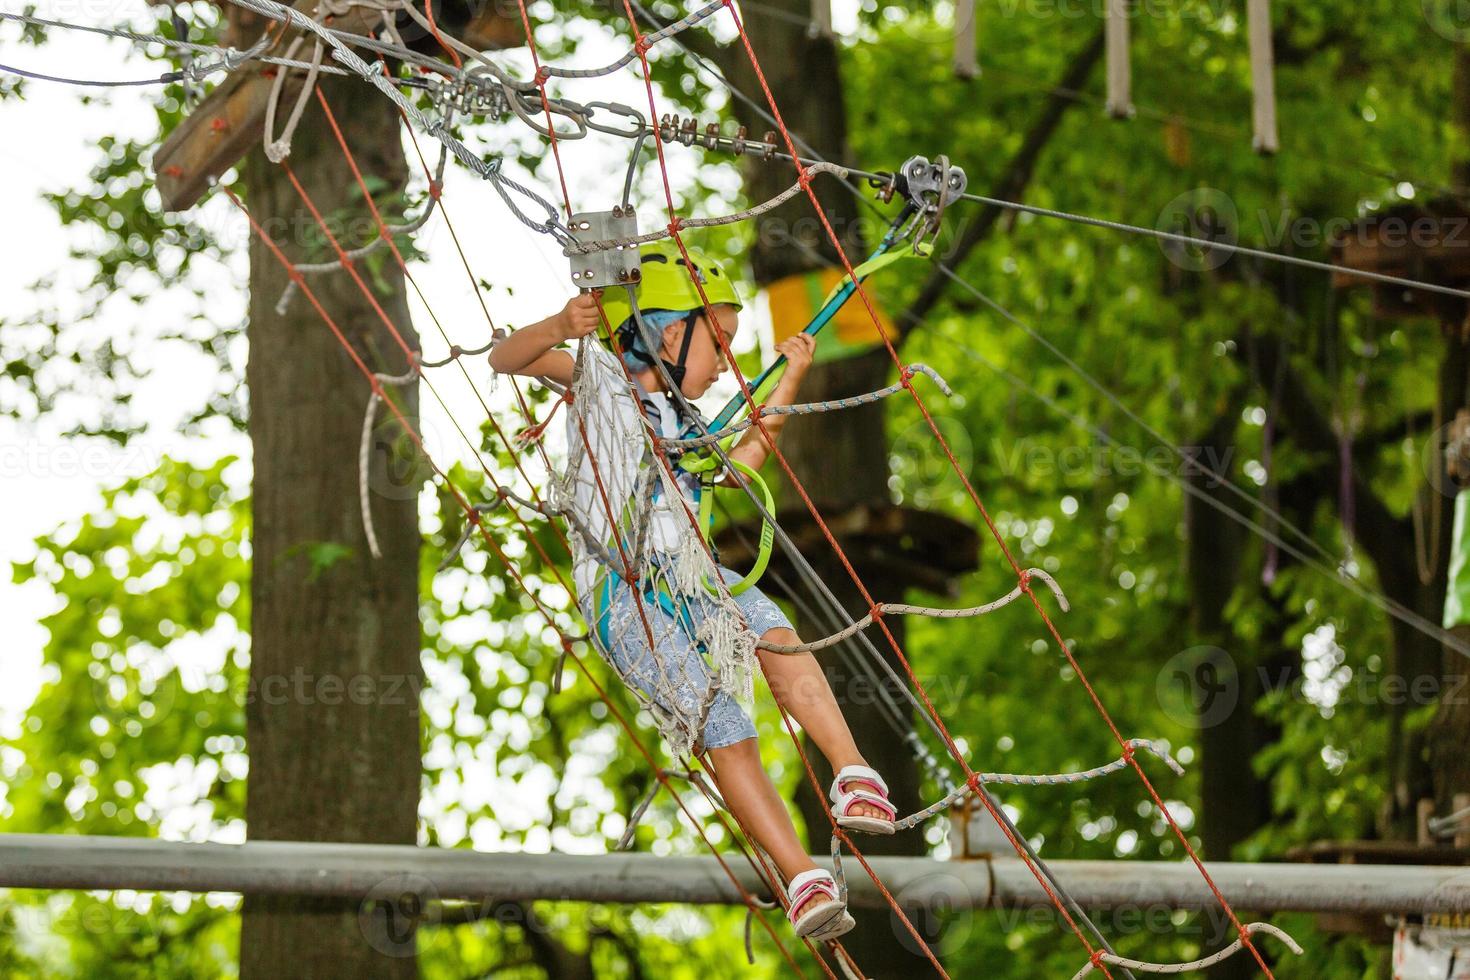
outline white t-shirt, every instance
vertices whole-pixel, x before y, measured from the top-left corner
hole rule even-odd
[[[565,424],[568,454],[568,474],[573,474],[572,491],[559,502],[573,512],[592,538],[619,559],[618,543],[621,538],[627,558],[636,570],[647,553],[676,553],[687,536],[698,533],[689,515],[698,513],[694,497],[698,478],[674,467],[677,496],[669,491],[669,481],[660,462],[652,456],[646,435],[649,422],[656,427],[658,437],[678,438],[685,430],[673,399],[662,391],[645,393],[630,380],[618,356],[593,341],[588,343],[573,382],[574,399]],[[574,582],[580,596],[586,597],[602,571],[598,556],[584,547],[575,548]],[[646,540],[640,555],[633,555],[637,534],[637,519],[650,495],[654,496]],[[649,418],[646,423],[639,406],[640,399]],[[622,567],[613,568],[621,577]]]

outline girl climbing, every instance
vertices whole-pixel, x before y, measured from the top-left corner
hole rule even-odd
[[[513,333],[494,348],[489,363],[498,372],[543,378],[569,389],[566,471],[553,490],[552,503],[569,517],[578,602],[599,649],[659,724],[674,756],[704,753],[724,801],[758,844],[770,854],[787,882],[790,918],[798,936],[832,939],[853,928],[831,873],[813,863],[798,838],[787,808],[761,764],[755,728],[737,700],[751,700],[753,667],[757,659],[775,696],[818,746],[837,774],[830,791],[837,823],[850,830],[891,835],[896,815],[882,777],[865,763],[818,663],[810,653],[778,654],[761,647],[801,642],[785,614],[764,593],[712,559],[692,515],[699,513],[700,478],[679,466],[665,468],[653,451],[651,438],[680,438],[702,419],[690,403],[703,395],[728,367],[715,331],[733,344],[742,302],[725,269],[702,252],[665,242],[641,250],[642,279],[631,295],[580,294],[553,316]],[[814,338],[800,333],[777,345],[788,366],[765,405],[791,405],[814,357]],[[726,470],[721,485],[736,485],[741,467],[758,470],[772,449],[758,427],[752,427],[728,452],[737,470]],[[584,339],[597,332],[605,315],[620,355]],[[764,426],[774,440],[788,416],[765,416]],[[578,341],[576,356],[557,347]]]

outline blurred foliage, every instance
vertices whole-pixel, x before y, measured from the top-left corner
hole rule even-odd
[[[1222,464],[1250,499],[1262,494],[1269,395],[1255,383],[1241,328],[1289,340],[1294,364],[1327,417],[1352,435],[1400,431],[1354,459],[1394,514],[1409,512],[1423,441],[1403,421],[1428,410],[1439,344],[1429,323],[1379,321],[1363,289],[1333,297],[1324,281],[1237,259],[1204,274],[1183,268],[1150,241],[1017,215],[961,263],[959,271],[1127,405],[1165,445],[1020,328],[955,289],[905,345],[904,360],[932,364],[957,390],[951,401],[925,394],[1016,559],[1056,575],[1074,608],[1057,623],[1127,736],[1165,739],[1186,764],[1197,754],[1193,707],[1171,684],[1172,668],[1194,654],[1183,568],[1182,464],[1166,444],[1191,447],[1221,411],[1239,412],[1236,453]],[[0,744],[0,830],[239,838],[244,786],[243,704],[248,693],[249,505],[236,462],[197,468],[169,460],[154,474],[108,489],[101,508],[41,539],[15,576],[51,586],[45,684],[18,737]],[[1373,0],[1331,9],[1297,0],[1275,3],[1283,148],[1273,159],[1250,153],[1248,67],[1239,5],[1182,0],[1143,6],[1134,28],[1135,119],[1103,120],[1100,70],[1079,93],[1025,192],[1028,202],[1153,226],[1169,219],[1180,196],[1218,188],[1243,243],[1325,259],[1323,223],[1452,192],[1451,44],[1410,4]],[[441,487],[424,522],[424,842],[433,845],[600,852],[617,842],[628,810],[650,785],[651,770],[573,662],[552,695],[559,646],[521,587],[478,538],[442,573],[435,570],[465,525],[458,503]],[[1247,547],[1226,650],[1239,670],[1255,670],[1263,648],[1281,640],[1314,652],[1308,683],[1277,684],[1255,709],[1281,727],[1281,739],[1253,761],[1272,792],[1275,818],[1235,856],[1266,859],[1314,839],[1366,836],[1383,796],[1388,732],[1377,685],[1388,670],[1385,617],[1322,570],[1291,563],[1266,587],[1259,584],[1267,556],[1258,542]],[[951,156],[982,194],[994,184],[1070,58],[1099,28],[1091,5],[1016,1],[982,6],[980,79],[964,83],[950,76],[951,6],[864,2],[859,33],[841,42],[854,164],[890,168],[914,153]],[[64,223],[102,234],[72,256],[94,270],[80,304],[56,302],[54,283],[39,283],[37,309],[0,327],[0,409],[31,418],[79,387],[110,407],[78,430],[124,440],[135,428],[126,401],[148,375],[128,337],[96,344],[81,328],[102,303],[140,299],[202,258],[226,262],[229,253],[188,219],[161,216],[145,175],[151,140],[104,142],[91,186],[48,196]],[[979,620],[911,622],[908,649],[951,729],[985,770],[1058,773],[1115,758],[1114,742],[1032,611],[1019,603]],[[40,976],[230,976],[238,924],[232,900],[9,892],[0,908],[0,973]],[[535,905],[537,920],[573,950],[591,948],[600,975],[724,976],[740,956],[741,911]],[[1128,773],[1087,785],[1001,794],[1048,858],[1180,859],[1178,844]],[[1047,915],[953,914],[943,944],[954,975],[1067,976],[1081,964],[1075,944]],[[426,928],[421,939],[424,977],[540,977],[522,926],[484,923]],[[975,520],[960,481],[935,460],[932,437],[912,404],[892,400],[894,498]],[[565,632],[575,633],[558,530],[495,512],[485,526]],[[1367,976],[1379,955],[1359,940],[1318,933],[1309,917],[1281,917],[1309,954],[1280,962],[1279,977]],[[1159,960],[1194,957],[1214,928],[1201,918],[1173,915],[1164,929],[1103,917],[1124,953]],[[532,3],[545,61],[573,58],[587,39],[627,30],[603,3],[570,12]],[[666,108],[711,118],[725,97],[666,44],[653,57]],[[194,342],[221,356],[221,400],[203,409],[243,419],[239,379],[222,353],[240,325],[214,320],[201,293]],[[639,850],[693,855],[702,849],[667,794],[660,794],[635,836]],[[481,429],[487,473],[456,468],[451,478],[470,499],[489,499],[492,477],[529,491],[499,433]],[[680,209],[728,210],[735,166],[713,154],[694,182],[674,189]],[[470,134],[498,147],[553,188],[556,170],[539,141],[507,126]],[[788,792],[802,774],[768,699],[756,715],[771,776]],[[944,604],[985,603],[1014,585],[1009,568],[987,541],[980,568]],[[1327,499],[1303,531],[1374,583]],[[1199,783],[1145,763],[1186,830],[1196,829]],[[1277,482],[1323,463],[1277,435],[1269,477]],[[913,299],[922,277],[887,275],[872,286],[890,312]],[[626,717],[635,707],[597,662],[587,665]],[[648,208],[662,205],[662,187],[646,166],[637,185]],[[770,942],[757,938],[758,976],[782,974]],[[955,209],[939,250],[951,249],[974,210]],[[157,103],[160,130],[176,125],[184,108],[169,96]],[[753,32],[770,8],[744,3]],[[740,229],[718,239],[738,250]]]

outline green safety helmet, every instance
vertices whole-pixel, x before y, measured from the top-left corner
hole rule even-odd
[[[730,305],[739,310],[744,306],[734,283],[722,265],[701,249],[685,245],[687,262],[677,242],[664,240],[640,248],[641,276],[635,291],[640,312],[669,311],[689,311],[688,326],[705,310],[705,300],[710,306]],[[617,335],[619,346],[655,367],[653,359],[635,348],[636,328],[627,289],[619,287],[605,290],[601,304],[609,324]],[[686,328],[683,344],[677,362],[666,362],[676,384],[682,383],[686,358],[693,331]],[[703,289],[703,299],[691,275],[690,264]]]

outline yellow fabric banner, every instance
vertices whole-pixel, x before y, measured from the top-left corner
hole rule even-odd
[[[827,296],[847,278],[840,269],[829,268],[784,278],[766,287],[772,321],[774,338],[777,343],[803,330],[821,308]],[[840,308],[819,338],[814,360],[818,362],[837,360],[866,352],[883,341],[861,297],[853,296]],[[868,289],[884,332],[891,336],[893,331],[891,322]]]

